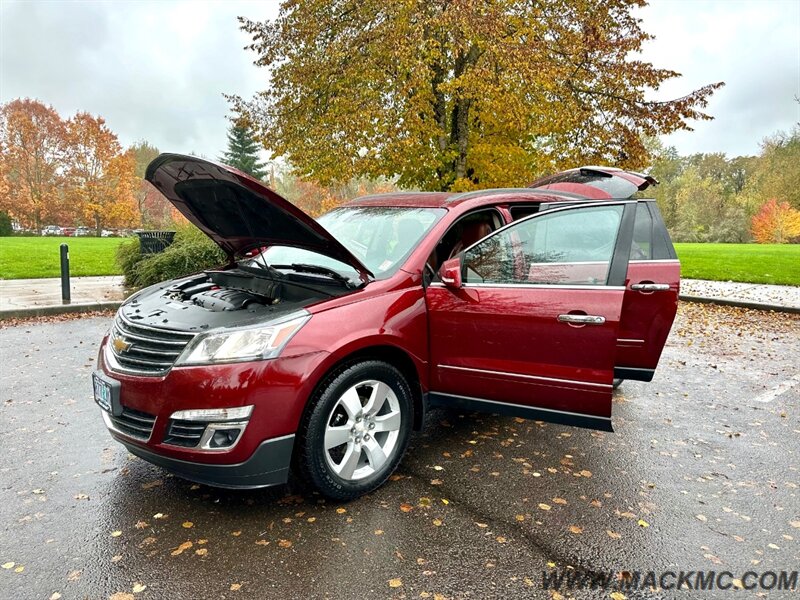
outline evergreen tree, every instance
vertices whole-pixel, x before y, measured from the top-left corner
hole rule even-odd
[[[230,128],[228,132],[228,149],[224,153],[221,161],[252,176],[253,177],[260,180],[267,174],[264,163],[260,162],[258,157],[259,145],[254,139],[251,131],[247,128],[234,123]]]

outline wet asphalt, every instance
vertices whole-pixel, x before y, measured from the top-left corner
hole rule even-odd
[[[653,383],[625,382],[615,395],[613,434],[473,413],[432,411],[424,433],[417,434],[397,474],[382,489],[349,504],[328,503],[296,483],[261,491],[225,491],[188,483],[133,457],[109,437],[91,397],[90,378],[99,342],[111,316],[20,323],[0,328],[0,362],[2,366],[0,458],[0,598],[377,598],[559,598],[542,588],[543,572],[572,568],[594,573],[679,570],[758,571],[797,569],[800,560],[800,317],[702,305],[683,305]],[[734,592],[644,590],[624,593],[624,598],[727,598]],[[563,598],[622,598],[605,591],[562,591]],[[797,597],[797,592],[761,591],[768,598]],[[753,590],[734,597],[756,597]]]

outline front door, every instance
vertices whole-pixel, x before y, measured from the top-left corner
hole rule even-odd
[[[457,288],[434,282],[426,291],[429,315],[431,368],[430,405],[444,405],[516,415],[579,426],[610,430],[612,383],[617,342],[636,205],[634,200],[558,208],[512,223],[475,244],[460,255],[463,285]]]

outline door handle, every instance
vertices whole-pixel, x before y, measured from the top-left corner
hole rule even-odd
[[[639,283],[637,284],[633,284],[629,287],[633,290],[646,292],[665,291],[670,290],[670,285],[665,283]]]
[[[562,314],[557,317],[557,321],[561,322],[584,325],[589,324],[599,325],[605,323],[605,317],[601,316],[591,315],[569,314]]]

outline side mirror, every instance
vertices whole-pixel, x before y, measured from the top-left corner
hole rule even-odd
[[[443,262],[439,270],[439,275],[440,279],[445,286],[452,289],[459,289],[462,287],[461,268],[461,261],[460,257],[456,257]]]

